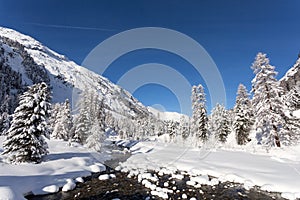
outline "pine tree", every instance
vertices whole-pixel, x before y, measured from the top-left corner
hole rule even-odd
[[[182,116],[180,118],[180,130],[182,138],[185,140],[188,138],[189,134],[189,121],[184,118],[186,117]]]
[[[284,106],[282,102],[280,97],[282,90],[279,85],[275,77],[277,73],[274,66],[270,65],[269,60],[266,56],[266,54],[258,53],[253,64],[251,68],[254,70],[255,77],[252,81],[252,86],[253,98],[252,102],[255,119],[254,125],[257,132],[257,139],[259,143],[264,145],[268,147],[275,146],[280,147],[282,142],[286,144],[289,140],[289,132],[285,126],[286,122],[287,123],[285,114],[283,111]]]
[[[94,106],[94,110],[91,110],[92,113],[94,113],[94,119],[91,119],[91,122],[92,126],[90,130],[90,135],[87,137],[86,144],[87,147],[93,149],[97,151],[100,151],[101,146],[105,138],[105,115],[104,104],[103,100],[100,101],[98,95],[95,95],[95,99],[93,100]]]
[[[192,125],[192,131],[198,140],[200,140],[204,142],[208,139],[208,121],[206,108],[205,104],[206,102],[204,90],[202,85],[200,83],[200,85],[192,87],[192,107],[193,111],[192,120],[193,118]]]
[[[32,162],[37,163],[41,161],[42,157],[48,153],[47,148],[47,144],[43,137],[49,137],[49,125],[47,121],[48,117],[50,113],[50,93],[48,87],[45,83],[40,83],[29,87],[28,91],[21,95],[19,99],[19,105],[16,109],[13,115],[12,124],[7,132],[7,136],[6,140],[3,145],[4,147],[4,151],[3,153],[8,155],[9,160],[16,163],[23,162]]]
[[[97,147],[101,146],[105,133],[105,108],[103,100],[101,101],[99,96],[96,92],[89,90],[85,90],[81,96],[78,103],[79,111],[79,115],[75,118],[74,135],[73,140],[96,150],[100,148]]]
[[[61,108],[61,107],[60,103],[54,103],[56,104],[51,104],[51,116],[50,114],[49,119],[50,131],[52,137],[53,130],[56,123],[58,114]]]
[[[226,110],[225,107],[219,104],[217,104],[212,111],[210,122],[210,126],[211,132],[217,140],[223,143],[225,143],[230,132],[230,128],[229,124],[228,115]]]
[[[251,103],[249,97],[249,95],[246,88],[243,84],[240,84],[238,88],[235,107],[234,108],[234,115],[235,115],[233,123],[233,128],[235,132],[236,136],[237,144],[241,145],[246,144],[249,140],[249,134],[251,129],[252,121],[252,114]]]
[[[59,106],[60,109],[56,112],[56,119],[53,123],[53,128],[52,137],[56,138],[57,139],[62,139],[66,141],[72,138],[71,132],[72,128],[72,118],[71,113],[69,100],[67,98],[65,102],[65,103]]]
[[[285,104],[289,109],[289,110],[294,111],[300,109],[300,86],[296,85],[289,91],[288,92],[283,98],[283,100]]]
[[[97,123],[95,124],[93,124],[90,131],[91,131],[91,133],[88,137],[86,141],[86,147],[87,147],[96,151],[100,151],[102,144],[105,138],[104,135],[105,137],[104,133],[105,133],[102,127]]]
[[[161,136],[162,135],[166,132],[165,127],[166,127],[165,122],[160,120],[158,123],[158,125],[157,130],[158,128],[157,132],[157,136]]]
[[[86,96],[86,92],[85,94],[84,92],[83,97],[80,98],[79,103],[79,113],[75,118],[74,123],[75,121],[75,125],[74,132],[73,141],[77,142],[81,144],[85,144],[86,140],[91,133],[90,130],[91,126],[91,122],[88,104],[87,100]]]
[[[10,115],[6,112],[5,112],[1,114],[0,115],[0,136],[2,135],[6,135],[6,133],[10,126],[11,119]]]
[[[168,122],[167,120],[167,134],[169,135],[170,141],[170,142],[174,142],[175,138],[177,134],[178,124],[174,121],[169,120]]]

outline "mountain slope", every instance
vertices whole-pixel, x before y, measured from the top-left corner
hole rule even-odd
[[[189,117],[187,115],[178,113],[176,112],[166,112],[168,111],[163,112],[156,109],[152,107],[148,107],[149,112],[151,112],[155,117],[156,115],[156,118],[161,120],[164,121],[173,121],[180,122],[182,117],[184,119],[187,121],[189,121]]]
[[[88,88],[97,91],[104,99],[107,109],[126,116],[146,116],[150,114],[146,108],[128,92],[116,85],[112,83],[107,79],[84,68],[69,60],[64,56],[59,54],[44,46],[39,42],[32,38],[11,29],[0,27],[0,79],[1,83],[0,92],[0,103],[3,104],[8,98],[12,101],[10,97],[22,92],[26,85],[31,85],[35,83],[43,81],[50,85],[52,90],[53,102],[62,102],[67,98],[71,100],[77,93]]]
[[[300,55],[299,55],[298,59],[292,68],[290,68],[287,72],[280,80],[280,85],[283,87],[284,91],[288,91],[293,87],[296,85],[300,85]]]

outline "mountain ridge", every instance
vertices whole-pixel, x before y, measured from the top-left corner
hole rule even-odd
[[[71,61],[67,57],[57,53],[31,37],[20,33],[12,29],[0,27],[0,63],[3,74],[9,69],[15,73],[21,81],[18,86],[10,88],[10,91],[18,91],[15,93],[21,93],[24,87],[42,81],[50,85],[52,90],[53,100],[54,103],[63,101],[66,99],[71,99],[75,96],[77,92],[82,91],[88,88],[98,92],[100,96],[104,98],[107,109],[122,115],[131,117],[152,115],[147,108],[123,88],[114,84],[106,78],[91,71]],[[3,94],[0,98],[0,102],[1,104],[4,100]],[[10,73],[5,76],[9,77]]]

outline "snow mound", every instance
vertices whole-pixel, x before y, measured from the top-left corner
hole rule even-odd
[[[102,172],[106,170],[106,168],[103,164],[99,163],[92,165],[89,167],[91,172],[95,173]]]
[[[296,110],[298,111],[294,111],[293,114],[295,117],[300,118],[300,110]]]
[[[244,186],[246,190],[250,190],[251,188],[255,186],[255,184],[250,180],[245,180],[244,182]]]
[[[82,177],[78,177],[74,180],[78,183],[84,183],[84,181]]]
[[[17,198],[14,192],[10,187],[4,186],[0,186],[0,200],[12,200],[17,199]]]
[[[67,183],[63,186],[62,191],[65,192],[70,191],[74,189],[75,189],[76,185],[74,181],[71,179],[67,179]]]
[[[200,175],[202,176],[192,177],[191,176],[190,180],[196,182],[200,184],[208,184],[209,183],[209,179],[208,175]]]
[[[103,174],[99,176],[98,179],[101,180],[106,180],[114,178],[116,178],[116,175],[114,174]]]
[[[55,185],[51,185],[44,187],[42,190],[47,193],[55,193],[59,191],[59,186]]]

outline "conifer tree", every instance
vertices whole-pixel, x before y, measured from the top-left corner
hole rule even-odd
[[[188,138],[189,134],[189,121],[184,118],[186,117],[182,116],[180,118],[180,130],[182,138],[185,140]]]
[[[86,144],[87,147],[93,149],[97,151],[100,151],[101,146],[105,138],[105,116],[104,103],[102,99],[100,102],[98,94],[94,96],[93,104],[94,110],[91,110],[92,114],[93,112],[92,117],[94,114],[94,119],[91,119],[91,124],[90,135],[87,137]]]
[[[78,103],[79,113],[75,118],[75,124],[73,141],[77,142],[81,144],[85,144],[86,142],[86,140],[91,133],[90,130],[92,124],[91,123],[91,115],[89,111],[90,102],[88,100],[88,93],[89,92],[85,91],[84,92],[80,97]]]
[[[37,163],[41,161],[42,157],[48,153],[47,148],[47,144],[44,138],[49,136],[49,128],[48,119],[50,112],[50,94],[48,86],[44,83],[39,83],[30,87],[25,93],[20,96],[19,101],[19,105],[16,109],[13,115],[12,124],[7,132],[7,136],[6,140],[3,145],[4,147],[4,151],[3,153],[8,155],[9,160],[16,163],[25,162],[30,162]]]
[[[230,132],[230,128],[229,124],[228,115],[226,110],[225,107],[219,104],[218,104],[213,108],[210,120],[210,126],[211,132],[217,140],[223,143],[225,143]]]
[[[202,85],[200,83],[200,85],[192,87],[192,107],[193,111],[192,120],[192,130],[193,134],[197,139],[202,141],[205,142],[208,138],[208,124],[207,126],[208,121],[206,108],[205,104],[206,102],[204,90]]]
[[[72,128],[72,119],[69,101],[67,98],[64,104],[63,104],[58,107],[59,109],[56,113],[55,120],[53,125],[53,129],[52,136],[53,137],[57,139],[62,139],[66,141],[72,138],[71,132]]]
[[[294,111],[300,109],[300,86],[296,85],[291,89],[291,90],[287,92],[287,93],[283,98],[283,100],[285,104],[289,109],[289,110]]]
[[[254,70],[255,77],[252,81],[252,87],[253,97],[252,102],[255,119],[254,126],[257,132],[257,139],[259,143],[265,145],[266,147],[275,146],[280,147],[282,142],[287,144],[289,140],[289,132],[286,127],[287,120],[283,108],[284,106],[280,96],[282,94],[282,90],[276,78],[277,73],[274,66],[270,65],[269,60],[266,55],[262,53],[258,53],[253,64],[251,68]]]
[[[249,134],[251,129],[252,121],[252,114],[251,103],[249,97],[249,95],[246,88],[243,84],[240,84],[238,88],[235,107],[234,108],[234,115],[233,128],[235,132],[236,136],[237,144],[241,145],[246,144],[249,140]]]

